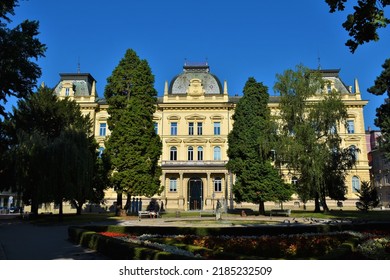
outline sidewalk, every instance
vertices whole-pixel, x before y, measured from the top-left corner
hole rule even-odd
[[[33,225],[27,222],[16,220],[0,220],[0,260],[52,260],[56,259],[69,260],[104,260],[108,258],[89,249],[86,249],[79,245],[76,245],[67,240],[68,235],[67,230],[69,225],[51,226],[39,226]]]
[[[65,260],[107,260],[106,257],[96,252],[74,244],[68,240],[68,230],[69,224],[59,225],[35,225],[27,221],[16,219],[10,219],[8,215],[7,217],[0,217],[0,260],[52,260],[56,259]],[[298,226],[308,224],[328,223],[330,221],[322,220],[298,219],[287,217],[274,217],[260,216],[238,217],[234,219],[227,217],[225,221],[222,215],[223,220],[215,221],[215,218],[201,218],[196,217],[190,218],[159,218],[155,219],[147,218],[139,220],[134,217],[134,219],[113,220],[112,223],[124,226],[169,226],[192,227],[236,227],[245,226],[245,224],[240,225],[240,221],[249,221],[251,226],[273,226],[271,225]],[[265,224],[262,222],[273,222],[270,224]],[[101,224],[99,222],[90,224]],[[101,223],[107,224],[106,221]]]

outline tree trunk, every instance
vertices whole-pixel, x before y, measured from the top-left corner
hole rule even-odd
[[[321,197],[321,202],[323,207],[323,211],[326,213],[329,212],[329,209],[327,205],[326,200],[325,194],[322,194]]]
[[[259,206],[259,215],[265,215],[265,208],[264,201],[260,201]]]
[[[32,213],[33,217],[36,217],[38,214],[38,203],[37,203],[35,198],[32,198],[31,203],[31,215]]]
[[[82,209],[82,205],[84,204],[79,203],[75,203],[76,207],[76,213],[77,215],[81,215]]]
[[[131,195],[127,194],[126,204],[125,205],[124,209],[126,210],[130,208],[131,202]]]
[[[120,215],[120,211],[122,208],[123,201],[122,200],[122,192],[117,192],[117,197],[116,212],[116,216],[119,216]]]
[[[59,222],[62,222],[63,220],[63,204],[62,200],[60,200],[59,205],[59,213],[58,218]]]
[[[123,207],[123,199],[122,192],[117,192],[117,207],[118,209],[122,209]]]
[[[317,192],[314,200],[315,204],[315,207],[314,212],[316,213],[320,213],[321,211],[320,207],[319,196]]]

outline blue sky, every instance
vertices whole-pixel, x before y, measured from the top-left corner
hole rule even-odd
[[[377,97],[367,93],[366,89],[371,86],[382,70],[381,66],[388,55],[388,48],[390,41],[389,29],[380,32],[381,39],[359,47],[355,54],[351,54],[344,44],[348,38],[347,33],[341,26],[345,19],[347,12],[331,14],[324,0],[305,0],[295,1],[287,0],[273,1],[245,0],[241,1],[217,0],[188,0],[184,1],[174,0],[163,1],[159,0],[118,0],[109,2],[97,0],[71,0],[63,1],[41,0],[20,0],[20,6],[15,10],[16,14],[12,19],[14,25],[25,19],[40,21],[40,40],[48,46],[46,57],[38,60],[43,73],[39,83],[43,81],[50,87],[54,87],[59,80],[59,73],[77,72],[78,62],[82,73],[89,72],[97,81],[97,88],[99,96],[103,97],[106,80],[129,48],[134,49],[141,58],[148,61],[155,77],[155,87],[160,96],[163,92],[165,79],[169,81],[180,72],[185,61],[194,62],[208,62],[212,73],[218,76],[221,81],[227,80],[230,95],[241,95],[243,87],[248,77],[252,77],[268,86],[270,95],[274,95],[273,87],[276,75],[299,64],[316,69],[320,63],[322,69],[341,69],[340,76],[347,85],[353,85],[354,79],[358,78],[363,99],[370,101],[365,109],[365,127],[374,128],[375,109],[383,103],[384,97]],[[8,108],[14,103],[9,101]]]

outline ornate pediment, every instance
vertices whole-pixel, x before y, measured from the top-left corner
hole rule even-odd
[[[207,139],[203,138],[186,138],[188,139],[184,139],[183,142],[186,143],[207,143],[208,141]]]
[[[166,143],[175,144],[181,143],[183,141],[180,139],[174,138],[170,138],[165,140]]]
[[[219,137],[214,137],[216,138],[211,138],[210,141],[210,143],[225,143],[226,141],[226,139]]]
[[[206,118],[207,117],[197,114],[191,114],[193,115],[189,115],[184,118],[187,120],[195,120],[193,121],[205,120]]]
[[[348,136],[344,138],[344,141],[349,142],[356,142],[360,141],[360,137],[356,136]]]
[[[218,114],[219,115],[212,115],[210,118],[210,119],[215,121],[216,120],[222,120],[224,117],[223,116]]]
[[[180,120],[181,117],[177,115],[171,115],[166,117],[168,118],[166,119],[171,120]]]

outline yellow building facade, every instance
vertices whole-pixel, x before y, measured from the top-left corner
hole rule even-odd
[[[165,82],[163,97],[159,97],[154,115],[155,129],[162,141],[163,147],[160,163],[162,168],[161,184],[164,186],[164,190],[157,198],[163,202],[166,210],[214,210],[218,199],[228,208],[243,207],[258,207],[250,204],[243,204],[237,205],[233,200],[232,188],[234,177],[225,167],[228,160],[227,153],[228,143],[227,139],[233,125],[232,117],[240,96],[229,96],[227,82],[221,82],[218,77],[212,74],[207,63],[199,64],[185,64],[182,72],[173,78],[169,83]],[[317,94],[319,100],[327,91],[334,90],[340,92],[348,111],[347,127],[340,127],[338,131],[342,138],[342,146],[355,148],[361,152],[356,153],[358,161],[356,167],[349,171],[347,177],[347,201],[343,203],[354,205],[356,198],[355,189],[360,187],[361,181],[369,181],[369,168],[367,156],[363,109],[367,102],[361,98],[358,82],[354,80],[354,87],[346,86],[339,76],[339,70],[321,70],[324,79],[329,82],[323,93]],[[96,90],[96,82],[90,74],[60,74],[61,79],[55,89],[55,94],[61,98],[67,97],[76,101],[85,115],[89,115],[93,123],[93,132],[103,152],[104,146],[104,141],[110,134],[107,124],[107,105],[104,99],[99,99]],[[278,96],[271,96],[269,103],[272,114],[278,114]],[[116,195],[112,189],[106,192],[106,203],[109,207],[116,199]],[[292,182],[296,179],[284,171],[286,182]],[[294,199],[290,202],[297,204],[298,200]]]

